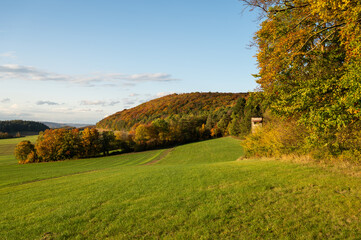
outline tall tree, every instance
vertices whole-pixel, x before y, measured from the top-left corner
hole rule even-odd
[[[361,113],[361,77],[360,59],[361,53],[361,1],[355,0],[242,0],[248,5],[254,8],[261,9],[263,20],[261,27],[256,33],[254,39],[258,49],[257,55],[259,72],[257,81],[268,98],[272,111],[280,116],[296,118],[313,129],[315,133],[320,134],[330,133],[335,130],[342,131],[343,128],[360,121]]]
[[[95,156],[101,152],[101,146],[100,135],[97,129],[92,128],[92,129],[87,128],[82,132],[82,136],[81,139],[83,152],[82,156],[88,157]]]

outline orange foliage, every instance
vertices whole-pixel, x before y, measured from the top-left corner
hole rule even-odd
[[[133,133],[135,129],[134,124],[149,124],[154,120],[159,118],[163,119],[177,115],[183,116],[190,115],[199,115],[203,114],[207,115],[215,110],[218,111],[231,109],[235,104],[238,98],[242,97],[247,98],[248,93],[203,93],[195,92],[197,93],[179,94],[174,94],[152,100],[130,109],[126,109],[116,113],[104,119],[97,123],[97,127],[100,128],[118,130],[128,130],[132,128]]]

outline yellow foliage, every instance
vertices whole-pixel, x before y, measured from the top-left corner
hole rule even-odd
[[[269,123],[246,137],[246,139],[242,143],[246,153],[246,156],[267,157],[280,157],[281,155],[293,153],[301,153],[304,149],[306,136],[307,136],[305,128],[299,125],[294,121],[276,121],[278,122]]]

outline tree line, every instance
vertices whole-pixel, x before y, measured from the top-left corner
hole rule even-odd
[[[85,128],[82,132],[77,129],[49,129],[40,133],[35,144],[34,144],[29,141],[23,141],[18,144],[15,150],[15,155],[19,161],[19,163],[28,163],[43,162],[56,161],[68,159],[92,157],[102,154],[107,156],[111,150],[118,149],[120,145],[113,132],[103,132],[101,133],[96,129]]]
[[[124,152],[140,151],[167,147],[197,141],[231,135],[236,136],[243,136],[249,133],[251,128],[250,118],[261,114],[261,109],[258,98],[251,95],[247,100],[242,97],[238,99],[233,107],[227,111],[216,111],[211,114],[189,115],[182,116],[176,115],[163,118],[158,118],[149,123],[135,123],[129,131],[99,131],[95,128],[85,128],[82,132],[78,129],[51,129],[41,132],[35,145],[28,141],[20,142],[16,148],[15,154],[20,163],[26,163],[56,161],[68,159],[92,157],[109,155],[114,149]]]
[[[33,121],[14,120],[10,120],[8,121],[0,121],[0,139],[16,137],[20,137],[22,132],[35,132],[37,133],[41,131],[45,131],[45,130],[50,128],[42,123]]]

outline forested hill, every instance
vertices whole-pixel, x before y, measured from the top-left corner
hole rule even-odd
[[[31,121],[13,120],[9,120],[11,121],[0,121],[0,132],[14,133],[19,132],[38,132],[43,131],[47,129],[49,129],[49,127],[43,124],[43,123]]]
[[[176,94],[169,95],[146,102],[133,108],[124,110],[116,113],[104,119],[97,123],[97,127],[101,128],[117,130],[128,130],[133,126],[138,123],[146,124],[151,122],[156,119],[179,118],[184,118],[188,116],[206,116],[210,115],[219,116],[223,115],[232,109],[232,108],[236,103],[238,98],[247,98],[248,93],[204,93],[194,92],[196,93]]]

